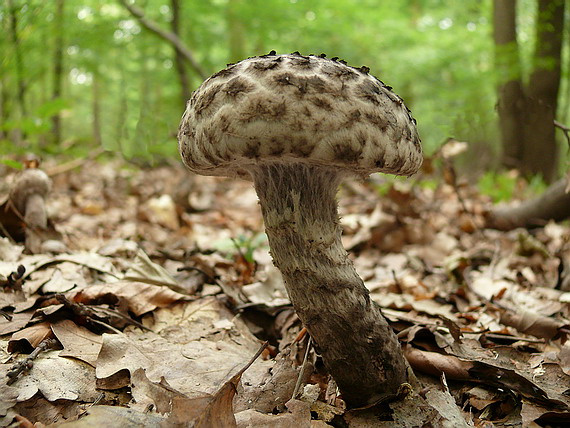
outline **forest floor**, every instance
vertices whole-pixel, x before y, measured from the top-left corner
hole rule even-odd
[[[18,173],[5,169],[1,221],[10,237],[0,238],[0,372],[0,424],[25,427],[58,424],[74,427],[101,426],[153,426],[392,427],[415,426],[556,426],[570,424],[570,346],[564,344],[570,331],[569,225],[549,223],[541,227],[504,232],[487,228],[485,217],[493,203],[460,179],[447,185],[440,172],[399,181],[374,174],[368,181],[344,183],[339,194],[343,241],[361,277],[392,326],[418,379],[408,396],[367,409],[348,409],[307,338],[286,294],[280,274],[272,265],[256,195],[249,182],[190,175],[178,164],[145,169],[118,162],[87,161],[77,168],[67,169],[49,162],[42,166],[54,182],[46,200],[50,225],[40,249],[31,255],[7,218],[7,196]],[[298,378],[303,382],[294,395]]]

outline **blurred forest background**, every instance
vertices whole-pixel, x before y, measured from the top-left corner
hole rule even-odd
[[[0,3],[0,153],[4,155],[27,151],[68,154],[79,157],[101,149],[122,153],[126,158],[151,164],[176,156],[175,133],[187,99],[203,79],[234,61],[275,50],[279,53],[299,52],[341,57],[353,66],[367,65],[373,74],[394,88],[415,115],[427,154],[434,152],[449,136],[470,143],[471,154],[466,165],[474,171],[506,166],[517,167],[526,173],[540,173],[550,181],[565,167],[566,144],[564,127],[570,123],[570,17],[566,0],[245,0],[5,0]]]

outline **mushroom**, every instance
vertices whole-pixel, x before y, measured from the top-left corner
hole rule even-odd
[[[48,218],[46,207],[45,199],[51,188],[51,180],[45,172],[37,168],[37,164],[33,162],[30,167],[22,171],[16,180],[10,192],[10,201],[18,216],[22,220],[25,227],[25,247],[33,254],[40,253],[43,240],[42,232],[45,232],[48,226]]]
[[[320,56],[294,54],[278,55],[273,51],[267,55],[250,58],[231,65],[206,79],[189,100],[178,131],[179,149],[185,165],[196,174],[238,177],[252,180],[258,196],[274,263],[282,272],[290,299],[300,319],[313,338],[327,368],[335,380],[347,404],[353,407],[365,406],[396,395],[408,381],[407,367],[396,336],[373,301],[342,245],[336,198],[338,186],[347,177],[365,178],[374,171],[409,176],[418,170],[422,162],[422,151],[414,120],[402,100],[380,81],[368,73],[368,67],[354,68],[341,61]]]

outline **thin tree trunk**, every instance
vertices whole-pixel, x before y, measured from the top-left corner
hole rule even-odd
[[[561,49],[562,43],[564,10],[565,0],[538,0],[538,13],[536,27],[537,34],[533,70],[530,77],[527,93],[524,148],[521,171],[527,175],[540,173],[548,182],[552,180],[557,173],[558,155],[554,123],[556,116],[557,103],[561,74]]]
[[[238,10],[241,0],[229,0],[227,6],[226,17],[228,29],[229,45],[229,58],[230,62],[237,62],[245,58],[244,48],[245,44],[244,27],[239,17]]]
[[[6,123],[8,120],[8,116],[7,112],[6,103],[7,95],[4,80],[0,77],[0,123]],[[8,138],[3,128],[0,126],[0,140]]]
[[[54,23],[55,43],[53,70],[53,86],[52,99],[57,100],[61,97],[63,82],[63,42],[64,10],[65,0],[56,0],[56,7]],[[53,141],[57,143],[61,143],[61,117],[59,112],[58,112],[52,116],[52,129]]]
[[[502,141],[502,164],[508,168],[515,168],[520,167],[523,149],[522,120],[522,114],[524,103],[524,97],[521,76],[522,72],[520,64],[519,51],[516,35],[516,0],[494,0],[493,5],[495,56],[495,66],[498,73],[498,80],[497,84],[499,124]]]
[[[184,107],[191,96],[191,92],[188,74],[185,65],[184,57],[178,49],[174,49],[175,54],[174,61],[175,66],[179,77],[181,89],[181,106]],[[180,39],[180,0],[171,0],[172,18],[171,24],[172,32]]]
[[[102,141],[101,122],[100,91],[99,84],[100,77],[96,69],[93,73],[92,90],[92,107],[93,113],[92,129],[93,139],[97,146],[101,147],[103,143]]]
[[[23,61],[18,32],[18,17],[16,11],[16,6],[12,0],[7,0],[8,11],[9,15],[9,34],[13,47],[15,59],[17,96],[18,104],[18,119],[22,119],[26,116],[27,112],[25,101],[26,95],[26,85],[24,75],[24,70]],[[16,144],[20,144],[22,139],[25,138],[24,132],[20,129],[15,129],[13,136]]]

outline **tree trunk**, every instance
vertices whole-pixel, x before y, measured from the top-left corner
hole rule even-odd
[[[18,101],[17,106],[18,108],[17,119],[23,119],[27,114],[25,99],[26,99],[26,85],[24,75],[24,68],[18,30],[18,18],[16,10],[16,5],[14,5],[13,0],[7,0],[8,11],[9,15],[9,34],[13,47],[15,59],[17,98]],[[20,144],[21,140],[25,138],[24,132],[17,127],[14,131],[12,136],[16,144]]]
[[[93,112],[92,131],[93,139],[97,146],[101,147],[103,143],[102,140],[101,125],[101,121],[100,92],[99,83],[100,77],[96,69],[93,73],[92,90],[92,108]]]
[[[536,25],[537,34],[533,68],[527,88],[523,88],[516,32],[516,0],[494,0],[494,23],[495,63],[498,74],[498,109],[503,151],[502,164],[507,167],[520,169],[524,175],[541,174],[547,181],[551,181],[557,172],[558,154],[554,124],[561,73],[561,48],[563,32],[564,0],[538,0],[538,15]]]
[[[378,305],[371,301],[368,291],[342,246],[335,196],[341,175],[325,167],[298,165],[261,165],[251,170],[258,195],[274,263],[282,272],[290,299],[299,317],[313,338],[326,366],[338,385],[345,401],[352,406],[359,407],[396,395],[408,380],[407,365],[395,334],[384,318]]]
[[[181,106],[185,107],[187,101],[189,100],[191,93],[188,75],[186,70],[184,57],[178,49],[174,49],[175,54],[174,61],[175,66],[179,77],[181,89]],[[180,39],[180,0],[171,0],[172,18],[171,24],[172,32]]]
[[[528,85],[527,93],[525,129],[524,150],[521,171],[527,175],[540,173],[547,181],[551,181],[557,172],[558,156],[558,147],[556,141],[554,122],[556,118],[556,113],[561,74],[561,52],[563,32],[563,24],[565,0],[538,0],[538,13],[536,27],[536,43],[533,68]]]
[[[65,0],[57,0],[54,23],[55,45],[54,55],[53,82],[52,100],[57,100],[61,97],[63,81],[63,42],[64,8]],[[58,111],[52,118],[52,129],[53,141],[57,143],[61,143],[61,117]]]
[[[497,84],[499,124],[502,141],[502,165],[508,168],[516,168],[520,167],[523,149],[522,123],[522,114],[524,102],[524,97],[522,84],[519,51],[516,35],[516,0],[494,0],[493,5],[495,56],[495,66],[498,73],[498,80]]]
[[[227,33],[229,38],[229,59],[232,63],[237,62],[245,58],[245,52],[244,45],[245,47],[244,26],[240,19],[238,11],[241,0],[229,0],[227,7],[226,16],[228,31]]]
[[[8,114],[6,106],[7,93],[4,81],[2,77],[0,77],[0,123],[5,124],[8,120]],[[0,125],[0,140],[6,139],[7,135],[4,129]]]

